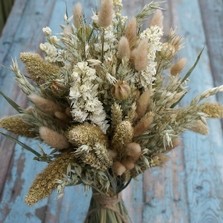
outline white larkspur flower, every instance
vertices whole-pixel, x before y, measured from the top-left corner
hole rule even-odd
[[[51,36],[50,38],[50,42],[53,44],[57,44],[60,40],[57,36]]]
[[[50,27],[44,27],[42,30],[45,35],[50,36],[52,33],[52,29],[51,31]]]
[[[46,54],[45,59],[46,60],[50,62],[60,62],[64,60],[62,55],[64,54],[63,50],[59,50],[52,44],[48,42],[44,42],[46,43],[41,43],[40,45],[40,49]]]
[[[150,61],[149,66],[147,66],[146,70],[141,71],[139,74],[139,81],[138,81],[141,85],[143,87],[146,89],[149,86],[147,85],[151,85],[155,79],[155,76],[154,76],[156,72],[156,64],[157,66],[156,62]]]
[[[46,56],[56,57],[57,55],[57,51],[56,47],[51,44],[47,42],[45,43],[41,43],[40,45],[40,49],[46,53],[48,55]]]
[[[79,62],[74,66],[73,71],[71,75],[72,81],[72,85],[70,88],[70,94],[69,94],[71,101],[71,106],[72,108],[71,113],[75,121],[82,122],[86,121],[90,121],[98,125],[105,133],[108,127],[106,119],[106,114],[104,110],[103,105],[98,98],[98,81],[99,79],[96,74],[96,70],[88,66],[88,62]]]
[[[141,33],[140,35],[140,39],[147,39],[148,41],[148,59],[152,60],[154,61],[156,56],[156,52],[161,50],[162,46],[161,38],[163,35],[163,29],[161,27],[157,26],[150,26],[152,27],[148,28]]]

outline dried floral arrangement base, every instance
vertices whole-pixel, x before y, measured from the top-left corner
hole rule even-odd
[[[176,34],[174,30],[170,30],[167,39],[163,35],[163,15],[158,3],[153,2],[145,6],[140,13],[130,19],[122,15],[122,0],[102,0],[98,11],[93,14],[91,22],[87,22],[80,4],[75,4],[72,17],[65,15],[61,33],[57,36],[52,34],[52,30],[48,27],[42,28],[46,38],[46,42],[39,45],[44,54],[44,57],[36,53],[26,52],[20,54],[20,59],[25,65],[29,78],[21,72],[15,59],[13,60],[11,68],[21,89],[29,98],[31,106],[27,108],[22,108],[1,92],[2,96],[18,111],[18,115],[8,117],[0,119],[0,127],[19,135],[37,139],[51,147],[51,152],[38,151],[26,145],[4,132],[0,132],[5,136],[16,141],[26,149],[34,154],[36,160],[49,163],[47,167],[35,179],[25,199],[26,204],[32,205],[51,194],[55,188],[62,195],[64,187],[81,184],[93,189],[93,195],[85,223],[105,222],[112,223],[131,222],[119,193],[126,188],[131,180],[149,168],[160,166],[167,160],[166,153],[180,144],[180,134],[186,130],[190,130],[202,134],[208,134],[206,118],[223,118],[223,106],[219,104],[203,100],[223,90],[223,86],[218,87],[208,90],[197,96],[185,107],[178,107],[179,103],[188,92],[187,83],[192,72],[200,58],[202,51],[198,56],[193,66],[184,75],[180,75],[186,64],[186,58],[175,60],[177,52],[182,48],[182,38]],[[152,14],[148,28],[143,30],[142,23]]]

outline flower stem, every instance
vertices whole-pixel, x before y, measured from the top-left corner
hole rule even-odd
[[[101,59],[102,64],[104,61],[104,45],[105,37],[104,39],[105,35],[105,29],[102,29],[102,34],[101,38],[102,42],[102,46]]]

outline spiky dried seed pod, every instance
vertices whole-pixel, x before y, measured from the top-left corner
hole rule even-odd
[[[138,71],[142,71],[146,69],[148,62],[147,53],[148,55],[148,43],[146,39],[144,39],[140,41],[138,46],[133,52],[132,56],[133,58],[133,62],[136,70]]]
[[[77,29],[81,26],[82,18],[83,20],[82,5],[80,3],[76,3],[78,4],[75,4],[73,11],[73,18],[74,24]]]
[[[217,103],[206,103],[202,105],[202,107],[201,111],[206,114],[211,118],[223,118],[223,106]]]
[[[186,58],[180,58],[182,59],[178,60],[178,62],[172,66],[170,71],[171,75],[176,76],[182,71],[186,64],[187,60]]]
[[[107,145],[108,141],[106,136],[98,126],[92,124],[86,123],[84,124],[78,125],[70,128],[70,129],[67,133],[67,137],[70,143],[76,146],[88,145],[93,146],[97,143],[99,143],[103,145]]]
[[[42,111],[51,115],[53,115],[58,111],[62,111],[62,109],[59,105],[52,101],[48,99],[46,99],[40,96],[35,94],[32,94],[27,97],[35,104],[36,108],[37,107]]]
[[[112,150],[113,148],[117,152],[120,157],[124,155],[125,153],[125,149],[126,145],[130,143],[132,141],[133,133],[133,129],[131,123],[128,121],[122,121],[116,128],[114,132],[114,134],[112,140]]]
[[[128,39],[124,36],[122,36],[119,42],[118,46],[118,50],[117,55],[119,59],[125,59],[129,60],[131,52],[130,53],[130,48]]]
[[[174,46],[171,44],[167,42],[165,43],[164,43],[161,49],[160,54],[159,54],[162,59],[167,60],[171,60],[174,56],[176,54],[176,50]]]
[[[171,29],[170,32],[169,36],[170,42],[170,44],[174,47],[176,52],[180,50],[182,47],[183,46],[182,41],[182,37],[178,36],[175,32],[176,31]]]
[[[111,0],[102,0],[101,2],[101,6],[99,11],[98,14],[98,26],[100,27],[105,28],[112,24],[113,10],[113,1]]]
[[[141,119],[136,125],[134,128],[134,137],[136,137],[142,134],[150,128],[152,123],[153,123],[154,117],[155,114],[152,112],[147,112],[149,113],[145,113],[147,114],[142,118]]]
[[[146,112],[148,108],[150,102],[151,96],[152,95],[150,90],[148,89],[146,90],[142,93],[137,101],[136,114],[137,112],[137,118],[141,118],[144,114],[145,115]]]
[[[24,53],[20,53],[20,58],[25,65],[27,70],[27,71],[32,79],[38,84],[42,84],[46,82],[47,80],[52,79],[53,76],[58,74],[60,72],[60,68],[57,66],[45,61],[44,60],[39,54],[35,53],[27,52],[22,52]]]
[[[121,100],[125,100],[129,97],[131,93],[131,89],[127,82],[126,81],[122,81],[120,80],[116,82],[112,89],[112,95],[116,98],[114,99]]]
[[[159,9],[157,9],[154,15],[151,20],[150,25],[151,26],[160,26],[158,27],[163,28],[163,17],[164,19],[162,11]]]
[[[69,143],[66,137],[63,135],[47,127],[42,126],[42,127],[39,128],[39,134],[41,139],[47,144],[52,147],[56,149],[62,150],[63,149],[69,148]]]
[[[126,171],[126,167],[121,163],[119,161],[115,161],[113,164],[112,168],[114,173],[118,176],[120,176]]]
[[[57,180],[61,180],[63,179],[65,174],[66,174],[68,165],[74,161],[74,154],[70,153],[62,153],[60,156],[53,161],[49,163],[49,165],[39,174],[37,176],[33,182],[25,199],[25,201],[28,205],[32,205],[39,201],[40,200],[50,195],[50,194],[57,186]]]
[[[188,128],[188,129],[192,131],[203,135],[207,135],[208,133],[208,129],[207,125],[202,122],[201,120],[197,120],[194,124],[193,122],[193,125]]]
[[[180,36],[176,36],[171,42],[174,47],[176,52],[180,50],[182,47],[182,38]]]
[[[125,35],[129,42],[129,45],[131,49],[135,46],[137,39],[137,21],[135,17],[133,17],[128,23],[125,29]]]
[[[126,155],[132,158],[133,161],[137,161],[138,160],[140,156],[142,151],[141,152],[141,147],[138,143],[132,142],[133,143],[129,143],[126,147]]]
[[[3,128],[11,132],[22,136],[34,138],[35,137],[38,135],[37,132],[34,131],[35,126],[33,126],[24,121],[23,116],[21,115],[13,115],[15,116],[11,116],[0,119],[0,128]]]

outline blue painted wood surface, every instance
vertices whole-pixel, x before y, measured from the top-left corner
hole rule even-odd
[[[170,160],[163,168],[157,168],[147,171],[129,186],[123,194],[126,204],[134,223],[223,223],[223,191],[222,187],[223,173],[223,139],[222,126],[220,120],[211,120],[209,124],[210,132],[208,136],[201,136],[188,132],[183,135],[182,145],[174,151],[169,154]],[[83,187],[73,187],[67,188],[64,197],[58,200],[55,193],[32,207],[28,207],[23,201],[29,187],[36,174],[41,171],[44,165],[32,160],[32,156],[13,143],[1,137],[0,152],[0,223],[36,223],[40,222],[51,223],[81,223],[86,213],[90,197],[90,192],[84,192]],[[169,0],[164,4],[167,9],[165,23],[168,27],[173,26],[185,37],[185,47],[181,54],[188,58],[188,67],[192,65],[199,51],[205,46],[205,50],[199,64],[191,77],[190,88],[190,93],[181,104],[185,105],[189,102],[191,97],[208,88],[223,84],[223,4],[222,0],[211,1],[207,0]],[[11,57],[18,57],[20,51],[38,51],[38,45],[43,39],[41,28],[48,25],[56,32],[60,32],[58,24],[62,22],[65,9],[64,0],[47,0],[43,1],[27,0],[16,0],[15,5],[0,40],[0,63],[9,68]],[[4,68],[0,66],[0,88],[21,105],[26,107],[26,100],[24,95],[16,86],[13,74]],[[148,1],[144,0],[124,0],[125,14],[132,16]],[[0,97],[0,117],[15,113],[4,100]],[[87,15],[90,16],[92,7],[95,7],[97,1],[82,0]],[[223,102],[223,94],[211,99]],[[22,139],[25,143],[31,143],[32,147],[37,147],[37,142],[32,142]],[[67,2],[69,10],[75,1],[73,0]]]

